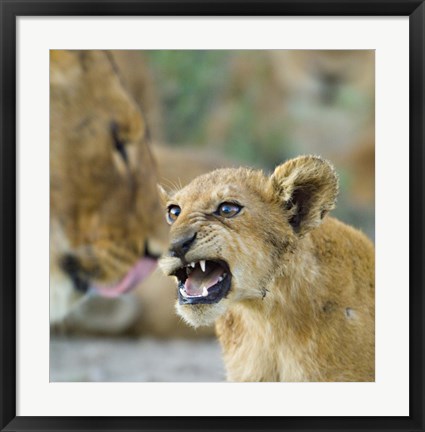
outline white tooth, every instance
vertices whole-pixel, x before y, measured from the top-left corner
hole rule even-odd
[[[192,268],[195,268],[195,263],[193,262],[190,264]]]
[[[218,279],[218,282],[220,282],[224,279],[223,278],[221,275]]]
[[[200,266],[202,271],[205,272],[206,268],[206,264],[205,260],[201,260],[200,262]]]
[[[183,297],[187,298],[188,296],[185,291],[181,288],[180,289],[180,293],[181,293]]]
[[[208,291],[206,287],[203,287],[202,296],[204,297],[208,296]]]

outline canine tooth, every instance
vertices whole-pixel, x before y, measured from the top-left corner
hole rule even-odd
[[[188,296],[185,291],[181,288],[180,289],[180,293],[181,293],[183,297],[187,298]]]
[[[223,278],[221,275],[218,279],[218,282],[220,282],[224,279]]]
[[[200,266],[202,271],[205,272],[206,268],[206,261],[204,260],[200,260]]]
[[[193,262],[189,265],[193,268],[195,268],[195,263]]]
[[[203,287],[202,296],[204,297],[208,296],[208,291],[206,287]]]

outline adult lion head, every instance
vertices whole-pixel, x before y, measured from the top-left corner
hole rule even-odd
[[[83,295],[92,291],[112,298],[129,291],[148,275],[157,266],[155,257],[166,237],[166,227],[162,222],[162,215],[156,190],[157,177],[155,165],[146,142],[146,125],[138,107],[121,83],[109,54],[102,51],[52,51],[50,59],[50,190],[51,234],[50,273],[50,307],[51,323],[60,320]]]

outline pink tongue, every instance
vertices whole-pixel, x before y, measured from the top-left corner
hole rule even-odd
[[[153,259],[149,258],[142,258],[134,265],[124,277],[121,281],[114,285],[97,285],[93,286],[94,290],[101,295],[105,297],[113,298],[130,291],[133,289],[143,280],[155,269],[157,265],[157,261]]]
[[[202,295],[203,289],[204,287],[208,289],[217,283],[220,276],[222,276],[224,271],[222,267],[217,265],[213,270],[206,273],[202,272],[202,270],[198,268],[190,274],[185,282],[185,289],[186,293],[190,296],[198,296]]]

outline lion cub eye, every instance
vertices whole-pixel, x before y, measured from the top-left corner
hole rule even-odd
[[[239,213],[243,207],[239,205],[234,203],[223,202],[225,203],[220,204],[216,212],[215,213],[220,216],[227,218],[229,218],[233,217]]]
[[[168,223],[170,224],[174,223],[174,222],[180,214],[181,213],[181,209],[179,206],[175,205],[172,205],[168,207],[166,218]]]

